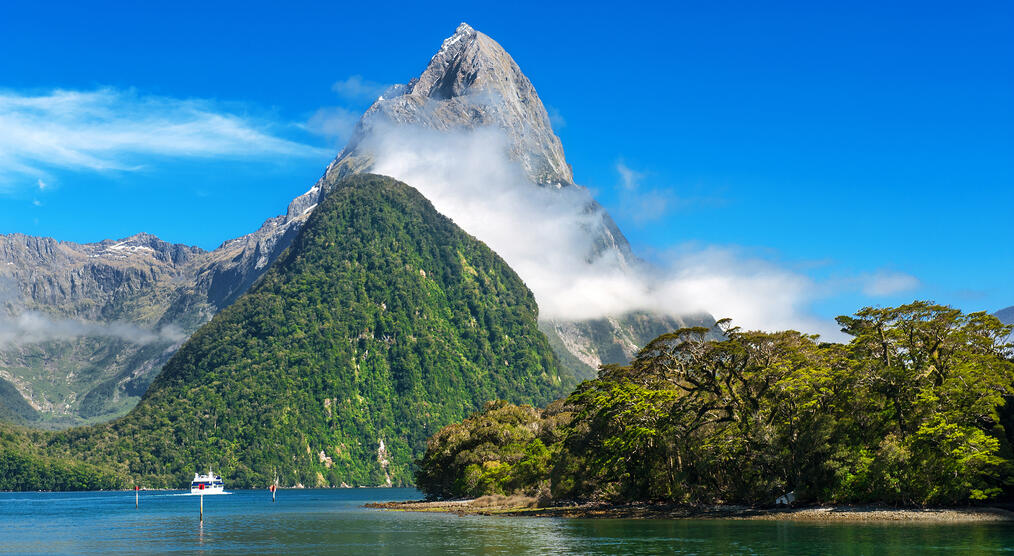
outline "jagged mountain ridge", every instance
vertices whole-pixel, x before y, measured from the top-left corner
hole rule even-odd
[[[119,241],[108,240],[92,244],[80,244],[14,234],[0,237],[0,307],[7,318],[0,328],[0,376],[14,385],[35,410],[55,418],[77,412],[91,393],[108,390],[108,380],[123,381],[121,392],[132,389],[126,384],[157,364],[160,354],[185,338],[184,325],[173,334],[159,335],[158,325],[177,293],[176,280],[191,281],[193,275],[186,269],[193,259],[204,254],[202,249],[166,243],[144,233]],[[148,333],[152,336],[139,344],[126,339],[127,335]],[[117,330],[107,327],[120,322]]]
[[[534,183],[558,187],[574,186],[572,169],[566,161],[561,142],[552,129],[548,114],[531,83],[508,53],[489,37],[462,23],[451,37],[446,39],[421,75],[405,84],[392,86],[369,108],[360,121],[354,137],[332,167],[340,174],[362,171],[369,165],[370,153],[360,149],[360,142],[378,122],[387,121],[399,124],[410,124],[440,130],[494,126],[506,131],[510,139],[510,157],[519,162]]]
[[[256,232],[225,242],[213,251],[163,241],[150,234],[139,234],[121,240],[82,244],[16,234],[0,236],[0,377],[14,386],[48,426],[62,426],[124,414],[136,403],[162,365],[192,332],[246,291],[288,245],[311,211],[269,219]],[[62,328],[62,334],[47,331]],[[25,324],[26,315],[35,320]]]
[[[212,251],[170,244],[144,234],[121,240],[82,245],[17,235],[0,237],[0,318],[16,319],[27,311],[97,325],[129,324],[147,331],[179,330],[179,338],[187,337],[248,289],[291,242],[315,208],[342,177],[371,170],[374,160],[363,140],[379,125],[411,125],[446,131],[492,126],[507,133],[510,157],[519,163],[533,183],[548,188],[583,192],[584,210],[598,219],[585,231],[593,240],[588,262],[608,253],[630,271],[640,265],[623,234],[603,208],[574,179],[560,142],[552,129],[547,112],[529,79],[505,50],[489,37],[463,23],[442,45],[419,77],[389,89],[365,112],[351,140],[312,188],[292,201],[284,215],[268,219],[256,232],[228,241]],[[107,419],[123,413],[133,405],[180,342],[168,336],[141,344],[120,337],[95,335],[28,344],[0,344],[0,377],[9,380],[42,416],[65,425],[88,419]],[[590,378],[599,364],[625,362],[648,340],[679,325],[709,324],[710,316],[685,318],[641,313],[581,321],[545,320],[540,323],[570,374]]]
[[[290,204],[289,215],[297,213],[319,202],[330,184],[347,175],[372,171],[376,154],[370,151],[367,139],[379,128],[383,131],[384,126],[412,126],[440,131],[457,131],[491,127],[504,131],[507,137],[510,158],[518,163],[532,182],[545,187],[577,189],[582,192],[587,213],[594,215],[597,221],[587,232],[592,235],[594,248],[586,257],[591,261],[607,251],[614,251],[623,265],[636,266],[637,261],[627,240],[609,215],[584,187],[574,184],[572,170],[565,157],[560,139],[553,131],[548,114],[533,85],[510,55],[490,37],[462,22],[451,37],[445,39],[420,76],[406,83],[390,87],[376,100],[360,119],[348,144],[328,167],[318,185]]]
[[[442,131],[456,131],[492,127],[504,132],[508,141],[509,157],[519,164],[532,182],[544,187],[577,190],[584,194],[584,211],[595,216],[596,222],[584,231],[591,237],[592,249],[584,258],[590,263],[603,258],[614,261],[627,272],[636,272],[645,265],[634,255],[628,241],[610,216],[584,187],[574,184],[572,168],[566,161],[561,141],[554,132],[547,112],[533,85],[510,55],[490,37],[463,23],[443,43],[420,76],[407,83],[390,87],[371,106],[359,121],[348,144],[328,167],[323,178],[310,192],[294,200],[288,212],[292,214],[318,203],[330,184],[344,176],[371,170],[376,161],[367,140],[379,127],[381,133],[390,126],[412,126]],[[643,345],[658,335],[683,326],[712,326],[714,318],[706,314],[678,316],[636,312],[588,320],[545,319],[539,322],[567,369],[576,376],[593,377],[599,364],[628,362]]]

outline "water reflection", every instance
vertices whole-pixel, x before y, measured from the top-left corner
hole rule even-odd
[[[242,491],[232,495],[205,497],[204,524],[200,524],[197,499],[165,493],[142,492],[140,509],[134,509],[133,493],[0,493],[0,552],[33,553],[139,553],[190,552],[400,554],[811,554],[917,554],[938,553],[987,554],[1010,553],[1014,544],[1014,528],[1004,524],[808,524],[781,522],[678,520],[581,520],[485,517],[367,510],[360,506],[368,501],[418,498],[418,493],[409,489],[284,490],[273,505],[268,491]]]

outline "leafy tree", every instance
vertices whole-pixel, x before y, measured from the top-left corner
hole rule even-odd
[[[996,498],[1012,486],[1011,413],[1009,403],[1014,392],[1011,329],[985,313],[966,313],[924,301],[895,308],[867,308],[838,320],[852,339],[848,344],[819,343],[816,337],[792,331],[769,333],[740,330],[720,320],[720,338],[705,328],[688,328],[658,337],[647,345],[628,366],[603,366],[597,379],[583,383],[562,403],[570,416],[555,444],[524,434],[485,434],[481,452],[440,440],[450,429],[438,433],[420,464],[428,479],[418,483],[431,496],[463,496],[486,492],[531,492],[549,476],[552,495],[558,499],[657,500],[686,503],[734,503],[768,504],[781,494],[793,490],[800,499],[833,502],[882,502],[917,505],[966,503]],[[478,423],[502,423],[501,408],[492,408],[454,427],[455,435],[474,431]],[[525,480],[517,470],[522,452],[551,458]],[[525,427],[539,429],[530,411]],[[490,455],[508,452],[511,458]]]
[[[553,404],[544,411],[528,406],[518,406],[504,401],[488,402],[483,411],[475,414],[462,422],[444,427],[428,441],[427,450],[418,463],[415,484],[431,498],[442,498],[522,492],[526,494],[540,494],[540,488],[547,488],[552,454],[548,447],[558,444],[560,424],[568,422],[570,415],[560,403]]]

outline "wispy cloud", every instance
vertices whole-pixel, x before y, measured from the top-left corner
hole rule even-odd
[[[877,297],[889,296],[910,291],[917,288],[921,285],[919,280],[915,277],[904,273],[881,270],[875,273],[861,276],[862,290],[866,295]]]
[[[52,168],[99,171],[130,171],[142,168],[155,156],[198,158],[266,156],[321,156],[327,152],[279,136],[275,131],[279,124],[246,115],[237,115],[224,110],[214,101],[199,99],[183,99],[139,94],[135,91],[105,88],[90,91],[56,90],[41,94],[25,94],[14,91],[0,91],[0,182],[19,176],[32,176],[41,191],[48,187],[42,177]]]
[[[546,108],[550,122],[554,130],[558,131],[566,126],[566,121],[561,112],[555,107],[547,105]]]
[[[807,311],[818,290],[808,277],[728,247],[687,248],[671,252],[658,266],[632,269],[620,263],[618,253],[605,253],[589,262],[588,254],[595,251],[595,236],[587,231],[596,227],[598,215],[588,211],[589,194],[582,188],[549,189],[532,185],[517,165],[507,159],[507,141],[497,130],[486,129],[457,133],[434,131],[403,126],[378,126],[366,140],[367,149],[376,154],[376,172],[394,176],[419,189],[440,211],[485,242],[514,268],[536,295],[543,318],[577,320],[612,316],[639,310],[680,316],[704,311],[720,316],[730,316],[743,326],[768,329],[791,328],[833,334],[833,322],[820,322]],[[625,175],[636,185],[635,170]]]
[[[621,159],[615,163],[615,168],[620,178],[619,184],[620,200],[620,213],[639,224],[656,220],[664,216],[678,204],[679,200],[672,191],[652,188],[647,189],[641,188],[641,182],[648,173],[632,169]]]
[[[155,330],[146,329],[130,323],[116,322],[104,324],[73,319],[55,319],[38,312],[25,312],[13,318],[0,318],[0,347],[12,345],[16,346],[51,341],[69,341],[84,337],[111,337],[138,344],[148,344],[165,341],[174,343],[181,341],[187,337],[178,327],[171,325]]]
[[[352,110],[345,106],[326,106],[319,109],[309,118],[304,127],[308,131],[326,138],[332,142],[339,145],[344,143],[350,138],[363,110]],[[360,75],[354,75],[332,84],[332,89],[346,104],[359,106],[363,101],[375,101],[389,86],[365,79]]]
[[[577,320],[619,315],[629,311],[645,311],[680,316],[705,311],[717,317],[732,317],[737,325],[752,329],[796,329],[834,339],[843,338],[833,320],[816,316],[813,307],[821,299],[866,290],[879,294],[911,286],[914,279],[898,273],[881,272],[841,281],[818,280],[771,255],[734,246],[678,245],[656,257],[657,264],[633,268],[618,263],[619,254],[607,252],[589,261],[588,254],[597,250],[594,233],[599,215],[587,210],[589,198],[587,191],[578,187],[558,189],[539,187],[530,182],[518,165],[508,159],[508,140],[497,130],[488,128],[459,132],[443,132],[406,126],[377,126],[364,141],[365,148],[376,155],[376,172],[395,177],[420,190],[442,212],[502,256],[534,292],[543,318]],[[620,187],[639,192],[642,173],[620,162],[615,166],[620,175]]]
[[[347,100],[361,101],[362,100],[374,100],[378,97],[387,89],[388,85],[383,84],[365,79],[360,75],[353,75],[344,80],[338,81],[332,85],[332,90]]]
[[[621,178],[621,185],[624,190],[629,191],[634,191],[638,188],[640,181],[644,176],[644,174],[634,170],[627,166],[625,162],[622,159],[617,162],[615,167]]]
[[[347,142],[359,119],[359,114],[342,107],[326,107],[317,110],[306,123],[306,129],[311,132],[322,136],[337,143]]]

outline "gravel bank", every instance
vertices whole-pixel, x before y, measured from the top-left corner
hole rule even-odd
[[[540,507],[535,498],[486,496],[478,499],[434,502],[420,501],[376,503],[369,504],[365,507],[393,511],[412,511],[454,513],[460,515],[484,515],[587,518],[680,519],[724,519],[781,520],[823,522],[953,522],[1014,522],[1014,512],[998,508],[897,508],[842,506],[829,506],[780,509],[753,508],[742,506],[708,506],[696,507],[654,504],[634,504],[624,505],[586,504]]]

